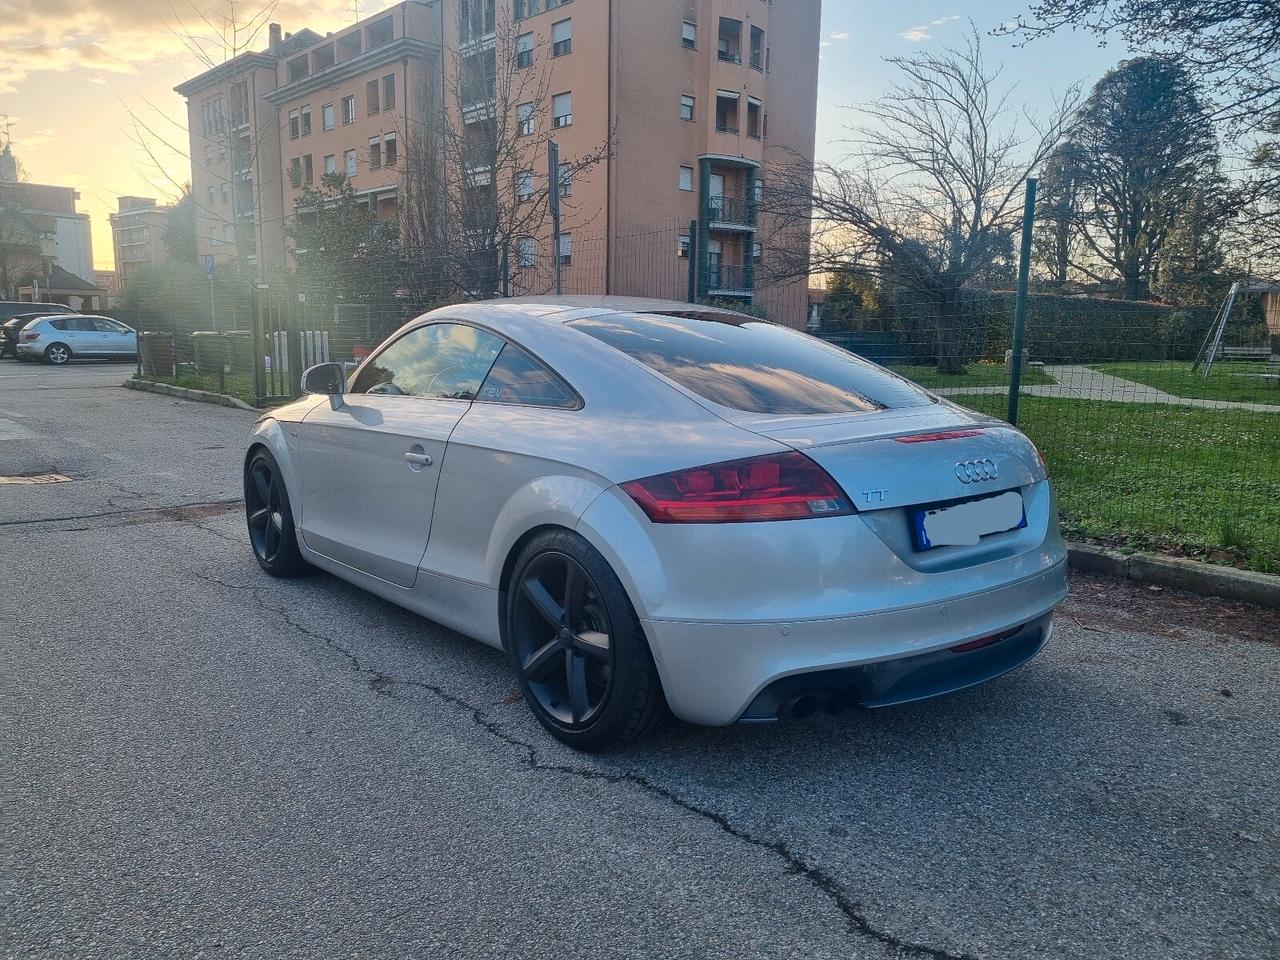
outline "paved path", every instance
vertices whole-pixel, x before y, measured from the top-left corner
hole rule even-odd
[[[1179,397],[1144,384],[1121,378],[1080,365],[1049,365],[1044,368],[1045,373],[1058,382],[1052,385],[1031,385],[1020,388],[1023,395],[1136,403],[1154,403],[1220,410],[1246,410],[1258,412],[1280,413],[1280,403],[1272,404]],[[1005,386],[986,387],[951,387],[933,391],[946,396],[1008,393]]]
[[[592,759],[557,746],[530,719],[503,656],[322,574],[289,582],[265,578],[250,556],[238,497],[241,448],[253,414],[119,389],[126,368],[20,368],[0,362],[0,416],[14,425],[0,448],[0,473],[61,471],[72,483],[0,487],[0,952],[7,958],[396,957],[717,960],[794,957],[870,960],[1274,960],[1280,936],[1280,646],[1280,619],[1248,609],[1076,577],[1052,644],[1034,663],[990,685],[930,703],[778,725],[711,730],[670,723],[629,750]]]

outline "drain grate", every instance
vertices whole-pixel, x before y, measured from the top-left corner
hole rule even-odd
[[[48,473],[23,476],[0,476],[0,485],[10,484],[15,485],[48,484],[54,483],[71,482],[72,478],[58,473]]]

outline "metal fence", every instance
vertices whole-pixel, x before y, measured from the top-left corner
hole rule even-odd
[[[1054,478],[1065,529],[1073,537],[1100,543],[1187,555],[1263,570],[1280,571],[1280,336],[1274,335],[1280,307],[1263,293],[1239,293],[1225,317],[1221,304],[1175,305],[1113,300],[1100,293],[1039,289],[1028,295],[1017,423],[1039,447]],[[145,333],[141,375],[233,394],[261,406],[295,396],[303,368],[325,360],[358,361],[399,326],[428,309],[467,296],[551,293],[558,254],[565,293],[621,293],[681,299],[726,299],[774,317],[783,302],[790,322],[807,325],[820,337],[883,365],[957,403],[1003,418],[1008,414],[1015,297],[1011,282],[974,285],[945,300],[922,296],[879,276],[831,286],[813,314],[795,302],[796,287],[770,286],[758,251],[724,244],[711,258],[685,224],[661,224],[612,239],[575,237],[567,249],[504,251],[493,290],[447,291],[434,281],[445,268],[435,263],[353,264],[346,270],[295,276],[283,286],[266,287],[222,278],[119,315]]]

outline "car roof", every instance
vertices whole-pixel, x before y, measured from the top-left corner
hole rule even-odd
[[[563,295],[519,297],[467,302],[434,310],[417,319],[421,322],[448,319],[469,320],[489,326],[501,333],[517,335],[533,321],[561,325],[572,321],[621,313],[647,313],[738,324],[759,319],[746,314],[714,306],[644,297],[613,296]]]

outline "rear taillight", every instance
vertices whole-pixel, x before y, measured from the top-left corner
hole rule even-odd
[[[800,452],[787,453],[734,460],[668,473],[624,483],[622,487],[654,523],[708,523],[774,521],[846,515],[856,512],[844,491],[819,465]]]
[[[28,342],[36,340],[40,335],[38,331],[22,331],[19,335],[20,340],[24,342]]]

